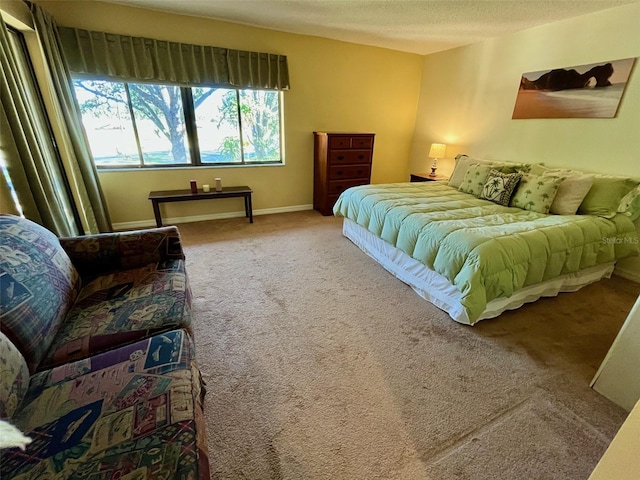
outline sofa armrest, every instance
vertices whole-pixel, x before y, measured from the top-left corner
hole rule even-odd
[[[185,258],[181,243],[181,238],[177,227],[172,226],[151,229],[60,238],[61,245],[69,256],[73,264],[83,278],[90,277],[116,271],[132,269],[155,263],[161,263]]]

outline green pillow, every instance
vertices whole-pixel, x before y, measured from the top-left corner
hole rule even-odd
[[[491,166],[505,173],[513,173],[517,171],[521,171],[528,172],[531,166],[530,164],[523,163],[486,160],[471,158],[464,154],[460,154],[455,157],[455,164],[454,169],[447,184],[458,189],[461,185],[465,175],[471,165],[478,164]]]
[[[542,163],[537,163],[539,164],[533,164],[531,165],[528,173],[531,173],[537,175],[542,175],[546,173],[551,169]]]
[[[476,163],[470,165],[467,170],[459,187],[460,191],[471,194],[477,197],[481,194],[489,173],[494,167],[490,165]]]
[[[613,218],[616,214],[622,199],[632,190],[638,186],[639,182],[629,178],[598,175],[596,174],[593,185],[582,202],[578,210],[578,214],[589,215],[595,215],[607,218]]]
[[[508,206],[511,197],[522,176],[522,174],[518,172],[507,174],[495,169],[492,169],[489,174],[481,192],[479,198],[488,200],[501,205]]]
[[[548,213],[560,186],[564,178],[555,176],[545,175],[524,174],[511,201],[511,206],[520,208],[526,210],[547,214]]]
[[[520,172],[521,173],[528,173],[531,168],[531,164],[517,163],[512,163],[504,162],[506,163],[499,164],[493,167],[504,173],[508,173],[507,174]]]
[[[631,191],[622,199],[618,209],[617,208],[618,213],[622,213],[630,217],[633,222],[639,218],[640,218],[640,186],[638,186]]]

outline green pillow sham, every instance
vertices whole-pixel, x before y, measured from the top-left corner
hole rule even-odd
[[[471,158],[464,154],[460,154],[455,157],[455,164],[454,169],[448,181],[448,185],[459,189],[463,182],[465,175],[472,164],[478,164],[490,166],[499,170],[505,173],[513,173],[519,171],[524,172],[528,172],[532,165],[524,163],[487,160]]]
[[[476,163],[469,166],[459,187],[460,191],[471,194],[477,197],[480,195],[486,182],[489,173],[494,167],[490,165]]]
[[[454,169],[449,179],[448,184],[456,188],[459,188],[463,182],[466,174],[470,166],[476,164],[481,165],[494,166],[496,162],[471,158],[462,154],[455,157],[456,162]]]
[[[545,175],[524,174],[511,200],[511,206],[517,207],[522,209],[546,214],[549,213],[551,206],[555,198],[559,188],[564,178],[555,176]]]

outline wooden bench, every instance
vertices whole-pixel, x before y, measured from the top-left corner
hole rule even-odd
[[[192,193],[190,189],[180,190],[156,191],[151,191],[148,197],[152,202],[157,228],[162,226],[162,221],[159,204],[162,203],[188,201],[214,199],[236,197],[244,197],[245,215],[253,224],[252,201],[252,190],[247,186],[233,186],[229,187],[223,187],[221,191],[212,190],[206,193],[199,188],[197,193]]]

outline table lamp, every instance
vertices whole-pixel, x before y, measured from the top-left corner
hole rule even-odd
[[[431,169],[430,177],[436,177],[437,161],[438,158],[444,158],[446,148],[446,144],[432,143],[429,152],[429,157],[434,159]]]

